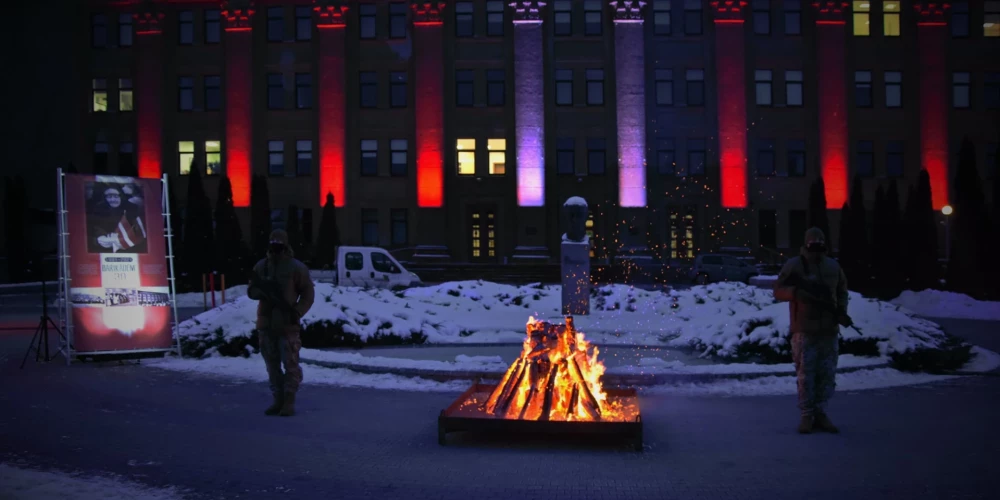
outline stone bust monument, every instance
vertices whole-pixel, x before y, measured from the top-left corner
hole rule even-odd
[[[582,242],[586,236],[586,222],[588,218],[588,207],[587,202],[583,198],[574,196],[567,199],[563,206],[563,212],[567,222],[567,229],[565,234],[567,241]]]

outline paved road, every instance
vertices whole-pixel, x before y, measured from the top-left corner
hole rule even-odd
[[[0,456],[21,458],[46,467],[123,475],[153,486],[176,485],[194,490],[193,498],[508,499],[695,499],[704,498],[831,499],[858,498],[955,499],[992,498],[1000,487],[996,458],[1000,449],[1000,377],[971,377],[921,386],[839,394],[831,409],[844,434],[800,436],[793,432],[796,416],[793,397],[740,397],[726,398],[659,396],[642,398],[647,449],[641,456],[612,445],[591,446],[576,442],[544,443],[536,440],[455,436],[451,447],[437,445],[435,418],[458,395],[304,386],[299,417],[288,419],[262,416],[261,409],[268,403],[265,385],[162,371],[141,366],[36,364],[17,370],[26,337],[10,335],[0,337]],[[951,327],[968,330],[984,326],[956,321]]]

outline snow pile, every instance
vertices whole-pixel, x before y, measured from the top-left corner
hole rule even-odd
[[[905,291],[898,297],[890,302],[926,317],[976,319],[1000,321],[1000,302],[980,301],[963,294],[928,289],[919,292]]]
[[[0,498],[67,499],[82,500],[116,498],[128,498],[150,500],[178,500],[184,498],[178,489],[170,488],[152,488],[134,482],[112,477],[88,476],[16,467],[0,463]]]
[[[758,396],[797,395],[797,381],[795,376],[767,376],[748,380],[728,380],[698,383],[680,383],[655,386],[643,390],[643,394],[660,395],[666,394],[700,396]],[[921,373],[904,373],[888,367],[838,374],[836,380],[838,392],[877,389],[920,384],[950,380],[958,377],[953,375],[936,375]]]

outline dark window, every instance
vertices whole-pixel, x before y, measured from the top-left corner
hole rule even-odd
[[[654,0],[653,5],[653,12],[654,30],[656,35],[671,35],[671,4],[670,0]]]
[[[283,7],[269,7],[266,12],[267,18],[267,40],[271,42],[279,42],[284,40],[284,30]]]
[[[105,48],[107,45],[107,17],[103,14],[94,14],[91,18],[91,34],[92,46],[95,48]]]
[[[363,254],[359,252],[350,252],[345,254],[345,269],[349,271],[358,271],[362,270],[364,266],[363,261]],[[376,221],[376,237],[377,235],[377,213],[375,217]],[[372,209],[363,209],[367,211]]]
[[[205,44],[211,44],[220,43],[221,37],[221,14],[219,9],[209,9],[205,11],[205,19],[204,23],[205,27]]]
[[[379,239],[378,216],[378,209],[364,208],[362,210],[362,245],[367,246],[378,246]]]
[[[95,144],[93,158],[93,170],[95,174],[108,174],[108,144],[105,142],[96,142]]]
[[[807,229],[807,210],[789,210],[789,231],[788,235],[789,241],[789,247],[794,248],[798,248],[803,242],[804,235]]]
[[[284,163],[284,141],[268,141],[268,174],[275,176],[279,176],[284,175],[285,170]]]
[[[606,171],[606,141],[602,138],[592,138],[587,140],[588,170],[589,175],[603,175]]]
[[[374,139],[363,139],[360,144],[361,150],[361,176],[374,176],[378,175],[378,142]]]
[[[775,210],[758,210],[758,244],[763,247],[772,249],[777,248],[777,214]]]
[[[378,104],[377,73],[369,71],[359,73],[360,95],[360,107],[365,108],[376,108]]]
[[[119,111],[126,112],[133,111],[134,107],[132,81],[130,78],[119,78],[118,81],[119,103]]]
[[[486,70],[487,86],[487,106],[504,106],[505,102],[505,71],[501,69]]]
[[[362,39],[375,39],[377,35],[376,22],[376,6],[373,4],[366,4],[359,4],[359,37]]]
[[[300,140],[296,142],[296,176],[307,176],[311,175],[313,158],[312,151],[312,141],[308,140]]]
[[[786,35],[801,35],[801,4],[800,0],[784,0],[784,31]]]
[[[988,143],[986,150],[986,171],[988,172],[987,177],[994,180],[993,182],[1000,182],[1000,164],[998,164],[998,152],[1000,152],[1000,143]]]
[[[604,104],[604,71],[601,69],[587,69],[586,74],[587,104],[594,106],[599,106]]]
[[[659,69],[655,71],[655,86],[656,104],[660,106],[673,106],[673,79],[672,70],[668,69]]]
[[[487,36],[503,36],[504,32],[504,2],[502,1],[493,0],[486,3],[487,17]]]
[[[600,36],[602,33],[602,26],[603,22],[602,15],[603,5],[601,0],[585,0],[584,5],[584,34],[590,36]]]
[[[295,6],[295,19],[296,25],[295,32],[296,40],[301,41],[307,41],[312,39],[312,9],[308,6]]]
[[[134,147],[132,142],[123,142],[119,144],[118,170],[120,174],[134,174],[136,169],[135,157],[134,152]]]
[[[901,141],[888,141],[886,152],[886,173],[888,177],[902,177],[904,168],[904,143]]]
[[[281,74],[277,73],[269,73],[267,76],[267,89],[268,109],[284,109],[284,93],[283,78]]]
[[[788,176],[795,177],[804,177],[806,174],[806,154],[805,141],[801,140],[788,140],[787,162]]]
[[[204,106],[206,111],[218,111],[221,107],[221,80],[220,76],[204,76]]]
[[[565,106],[573,105],[573,70],[567,69],[555,69],[556,89],[556,105]]]
[[[473,2],[464,1],[455,3],[455,37],[472,37],[474,33],[473,24]]]
[[[686,71],[686,97],[688,106],[704,106],[704,71],[700,69],[692,69]]]
[[[701,35],[703,30],[702,25],[703,12],[702,11],[702,0],[684,0],[684,29],[686,35]]]
[[[570,0],[555,0],[553,5],[554,17],[554,34],[558,36],[568,36],[572,34],[572,4]]]
[[[971,106],[970,91],[971,75],[967,72],[955,72],[953,75],[953,104],[955,108],[968,108]]]
[[[575,173],[575,140],[572,138],[558,138],[556,143],[557,147],[557,154],[556,158],[557,166],[557,174],[564,175],[571,175]]]
[[[688,175],[695,176],[704,176],[706,172],[706,145],[704,139],[688,139],[687,143],[688,165],[687,167]]]
[[[389,37],[398,39],[401,38],[406,38],[407,20],[407,5],[404,3],[391,3],[389,6]]]
[[[390,175],[395,176],[406,176],[408,172],[408,141],[405,139],[392,139],[390,142]]]
[[[772,85],[773,75],[771,70],[755,70],[755,88],[756,104],[759,106],[772,106]]]
[[[402,108],[407,106],[408,97],[407,86],[407,78],[408,76],[406,72],[390,72],[390,106],[394,108]]]
[[[895,71],[888,71],[884,73],[886,107],[891,108],[898,108],[902,106],[901,84],[902,80],[901,72]]]
[[[133,18],[131,14],[124,13],[119,15],[118,34],[118,45],[121,47],[131,47],[133,44]]]
[[[455,74],[456,86],[456,105],[464,107],[474,106],[474,72],[471,70],[456,70]]]
[[[295,75],[296,95],[296,107],[299,109],[308,109],[312,108],[313,95],[312,92],[312,77],[310,73],[299,73]]]
[[[753,0],[753,25],[754,33],[758,35],[769,35],[771,31],[770,22],[770,0]]]
[[[803,104],[803,72],[800,70],[789,70],[785,72],[786,100],[786,106],[791,107],[801,107]]]
[[[857,147],[857,168],[856,173],[863,177],[872,177],[874,174],[874,150],[873,141],[867,141],[863,140],[858,142]]]
[[[872,107],[872,73],[869,71],[855,71],[855,96],[856,106],[861,107]]]
[[[408,243],[408,209],[391,209],[391,244],[395,247],[405,247]]]
[[[990,72],[985,74],[984,85],[984,96],[983,94],[984,103],[987,109],[996,109],[1000,108],[1000,72]]]
[[[178,12],[178,43],[182,45],[191,45],[194,41],[193,25],[194,19],[193,11],[187,10]]]
[[[675,154],[675,141],[671,138],[662,138],[656,140],[657,148],[657,172],[661,175],[677,175],[677,168]]]
[[[952,2],[951,17],[951,33],[953,37],[968,37],[970,25],[969,6],[967,1],[957,1]]]
[[[768,177],[776,175],[776,170],[774,144],[774,140],[757,140],[757,175],[761,177]]]
[[[194,104],[193,97],[194,77],[183,76],[178,79],[178,108],[182,111],[192,111]]]

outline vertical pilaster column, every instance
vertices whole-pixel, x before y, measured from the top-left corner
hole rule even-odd
[[[416,67],[415,98],[417,172],[417,199],[419,208],[441,208],[444,204],[444,160],[443,156],[444,138],[443,95],[444,90],[443,41],[443,23],[441,14],[446,4],[442,1],[414,1],[412,5],[414,33],[414,55]]]
[[[325,0],[317,0],[314,8],[319,41],[318,76],[318,88],[319,182],[320,207],[324,205],[327,194],[333,194],[336,207],[343,207],[346,203],[346,172],[345,168],[346,116],[345,67],[346,57],[345,40],[347,7],[341,2]]]
[[[609,3],[614,12],[616,101],[619,188],[619,206],[625,208],[645,207],[647,202],[646,189],[646,142],[644,36],[642,7],[647,3],[641,0],[614,0]]]
[[[162,174],[163,117],[162,112],[163,88],[163,38],[161,24],[164,14],[151,4],[147,4],[147,8],[134,15],[137,53],[134,80],[135,81],[138,161],[138,175],[142,178],[160,178]]]
[[[509,3],[514,11],[513,23],[514,29],[514,89],[517,193],[518,207],[541,207],[545,205],[545,126],[543,26],[541,11],[547,2],[539,0],[517,0]]]
[[[717,114],[719,129],[719,152],[721,207],[726,208],[744,208],[748,205],[747,182],[747,144],[744,28],[743,9],[747,1],[712,1],[715,29],[715,52],[717,95]]]
[[[947,26],[945,10],[949,7],[947,3],[917,1],[914,6],[918,14],[917,31],[919,58],[919,79],[921,167],[927,171],[930,178],[933,208],[937,211],[949,203],[948,148],[948,98],[949,94],[946,57],[947,37]]]
[[[844,1],[821,1],[814,4],[817,10],[816,27],[818,54],[817,68],[819,140],[821,171],[824,182],[827,208],[838,210],[848,201],[848,150],[847,89],[845,52],[846,40],[846,13],[849,9],[849,3]]]
[[[254,13],[252,0],[223,0],[222,5],[222,14],[224,23],[225,65],[225,155],[226,173],[231,182],[233,191],[233,203],[235,207],[249,207],[252,170],[252,28],[251,18]]]

